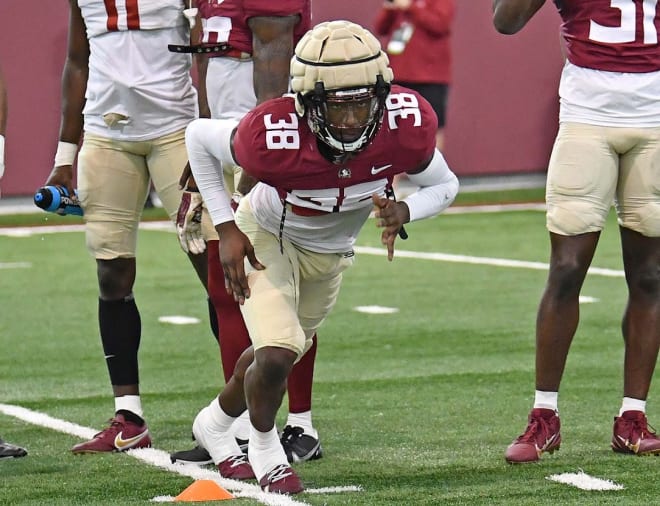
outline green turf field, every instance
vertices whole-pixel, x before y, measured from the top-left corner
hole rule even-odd
[[[543,269],[474,263],[451,256],[444,260],[400,258],[389,264],[385,257],[361,253],[346,278],[338,304],[319,334],[314,403],[315,424],[321,435],[325,458],[295,466],[307,488],[360,486],[360,491],[301,495],[281,504],[339,505],[540,504],[656,504],[660,489],[657,476],[660,459],[620,456],[609,449],[612,421],[620,405],[623,345],[619,330],[625,299],[624,279],[619,276],[589,275],[582,294],[598,300],[581,305],[582,320],[568,362],[560,399],[563,444],[561,450],[536,464],[510,467],[503,459],[504,449],[524,428],[533,397],[535,311],[547,275]],[[97,329],[95,265],[85,250],[83,233],[38,233],[24,237],[8,237],[0,228],[0,401],[98,430],[113,413],[113,403]],[[139,242],[139,262],[135,296],[142,315],[141,376],[143,403],[156,448],[168,452],[189,447],[192,417],[213,397],[221,383],[218,348],[207,325],[205,296],[172,232],[142,231]],[[75,457],[68,449],[81,439],[0,413],[0,436],[28,448],[28,458],[0,462],[0,505],[63,505],[148,504],[155,497],[176,496],[193,480],[121,454]],[[473,259],[501,259],[545,263],[549,257],[543,212],[527,211],[480,214],[450,214],[408,226],[410,240],[396,244],[400,250],[464,256]],[[586,491],[547,480],[550,475],[580,471],[625,486],[621,491]],[[617,225],[611,216],[592,266],[621,271]],[[174,326],[157,321],[163,315],[191,315],[203,321],[197,325]],[[380,247],[378,231],[370,221],[360,237],[359,246]],[[648,412],[651,423],[660,420],[657,386],[652,389]],[[397,307],[398,313],[377,315],[358,312],[356,306]],[[44,213],[30,219],[0,217],[0,224],[43,224]],[[267,500],[237,499],[236,504],[268,504]]]

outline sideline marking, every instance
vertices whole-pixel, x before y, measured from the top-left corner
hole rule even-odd
[[[583,490],[594,490],[598,491],[615,490],[623,490],[625,487],[610,480],[597,478],[589,475],[580,470],[578,473],[567,473],[557,474],[546,477],[546,479],[560,483],[570,485]]]
[[[196,480],[203,479],[213,480],[222,487],[230,491],[237,497],[244,497],[254,499],[268,506],[309,506],[308,503],[298,501],[287,495],[263,492],[258,485],[221,477],[217,471],[189,464],[171,463],[169,453],[153,448],[129,450],[123,453],[149,464]],[[56,418],[40,412],[14,405],[0,403],[0,412],[26,422],[84,439],[91,439],[98,431],[94,429]],[[306,489],[304,493],[318,494],[325,493],[363,491],[360,486],[345,486],[343,487],[329,487],[317,489]]]

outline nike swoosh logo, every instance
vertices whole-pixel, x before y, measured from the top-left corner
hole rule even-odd
[[[641,442],[641,438],[638,439],[636,443],[633,444],[629,439],[625,439],[621,436],[617,434],[617,438],[623,443],[623,445],[636,454],[637,453],[638,453]]]
[[[143,432],[131,438],[123,439],[123,433],[119,432],[115,438],[114,443],[115,447],[119,450],[127,449],[132,447],[138,443],[147,436],[149,432],[147,428]]]
[[[557,434],[553,434],[550,438],[546,438],[545,444],[541,447],[539,447],[535,442],[535,447],[536,451],[539,456],[554,442],[557,436]]]
[[[393,164],[389,164],[378,168],[374,166],[372,166],[371,170],[371,174],[374,175],[375,175],[393,166],[391,165]]]

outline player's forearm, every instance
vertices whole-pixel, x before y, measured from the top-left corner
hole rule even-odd
[[[403,199],[408,207],[411,221],[427,218],[438,214],[451,205],[457,195],[459,184],[457,177],[450,169],[441,153],[436,149],[433,158],[425,170],[414,174],[408,174],[409,182],[421,186],[418,191]]]
[[[197,85],[199,116],[201,118],[211,118],[210,108],[208,103],[207,86],[206,82],[207,78],[208,62],[208,56],[203,54],[201,55],[196,55],[195,59],[198,75],[198,87]]]
[[[299,20],[299,16],[270,17],[254,17],[249,19],[248,23],[253,33],[253,85],[258,104],[270,99],[279,97],[288,91],[289,81],[289,67],[294,48],[293,39],[293,32],[296,24]]]
[[[60,130],[60,141],[78,144],[83,131],[83,110],[85,102],[85,95],[88,73],[87,67],[79,65],[67,58],[62,78],[62,114]]]
[[[545,0],[493,0],[493,23],[495,27],[500,33],[507,34],[514,34],[521,30],[539,9],[544,4]]]
[[[233,212],[231,208],[229,197],[224,188],[224,183],[222,175],[222,163],[235,164],[231,151],[231,138],[232,132],[237,123],[235,120],[222,120],[198,119],[189,124],[186,130],[186,145],[191,169],[200,192],[206,205],[214,225],[233,220]]]

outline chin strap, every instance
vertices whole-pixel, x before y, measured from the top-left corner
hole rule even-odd
[[[283,231],[285,222],[286,214],[286,200],[282,197],[281,196],[280,200],[282,204],[282,211],[280,223],[279,228],[279,237],[278,237],[280,245],[280,253],[282,254],[284,253],[283,248]]]

